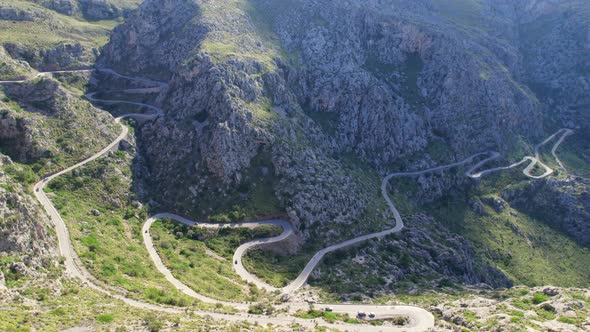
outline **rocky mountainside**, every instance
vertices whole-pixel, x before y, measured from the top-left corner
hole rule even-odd
[[[166,106],[167,117],[156,128],[145,129],[146,141],[161,142],[182,141],[182,149],[171,151],[175,156],[161,153],[161,147],[153,148],[153,169],[184,169],[178,178],[185,179],[196,170],[208,172],[221,181],[238,183],[261,143],[267,143],[264,148],[276,150],[273,160],[277,172],[281,171],[279,160],[284,159],[291,169],[312,167],[299,150],[293,155],[287,152],[299,146],[314,155],[325,154],[320,162],[339,167],[334,155],[352,152],[379,170],[392,163],[405,163],[407,156],[424,151],[431,145],[445,144],[453,155],[460,157],[487,148],[508,150],[511,136],[540,137],[542,130],[539,105],[532,92],[517,82],[508,68],[515,64],[505,62],[474,37],[465,41],[466,34],[457,28],[443,31],[428,26],[427,17],[412,16],[411,20],[396,14],[379,11],[376,3],[363,4],[361,9],[355,1],[336,4],[312,1],[243,3],[175,1],[156,2],[146,1],[127,23],[117,29],[102,58],[103,65],[125,66],[132,72],[158,72],[163,77],[171,77],[171,88],[161,96]],[[335,11],[340,15],[320,16]],[[467,89],[474,92],[467,95],[461,93]],[[304,33],[297,28],[308,27]]]
[[[244,211],[243,206],[260,206],[276,200],[266,214],[286,213],[299,228],[304,246],[320,246],[386,227],[392,220],[379,195],[380,175],[399,168],[420,169],[457,160],[480,151],[492,149],[508,154],[518,151],[520,142],[534,142],[544,135],[543,114],[547,106],[527,85],[534,77],[528,57],[523,54],[519,27],[545,10],[541,2],[478,2],[394,1],[229,1],[147,0],[115,31],[100,60],[101,65],[123,69],[133,74],[169,80],[171,86],[159,95],[166,116],[140,129],[140,146],[144,154],[155,206],[207,218],[260,217],[263,213],[255,209]],[[423,190],[423,199],[432,200],[442,195],[454,184],[466,182],[462,176],[423,178],[422,187],[438,190]]]
[[[5,290],[7,283],[17,283],[19,279],[36,277],[43,278],[47,270],[57,266],[56,257],[57,244],[51,230],[51,224],[46,215],[41,211],[40,207],[31,195],[27,194],[25,190],[18,181],[14,180],[9,173],[19,173],[19,166],[14,164],[9,157],[2,155],[0,159],[0,195],[0,290]]]
[[[515,190],[508,190],[504,191],[503,196],[511,205],[518,207],[534,216],[543,216],[543,219],[549,221],[551,226],[558,230],[564,232],[581,243],[587,246],[590,244],[590,195],[590,180],[572,177],[562,180],[549,180],[545,182],[532,183],[522,188]]]
[[[117,130],[110,115],[95,108],[87,102],[80,99],[71,91],[63,87],[61,83],[53,79],[41,78],[31,82],[6,86],[2,95],[3,99],[0,103],[0,148],[3,153],[11,157],[15,161],[31,165],[35,164],[35,171],[46,173],[80,160],[89,155],[98,148],[105,145],[116,136]]]
[[[49,194],[66,196],[73,241],[89,270],[108,284],[160,303],[178,304],[159,274],[142,255],[141,226],[148,213],[167,211],[222,222],[284,216],[296,226],[296,237],[270,251],[254,252],[246,259],[260,277],[268,272],[287,280],[285,270],[299,272],[311,254],[328,245],[394,226],[394,220],[381,195],[381,179],[390,172],[419,170],[458,161],[478,152],[496,150],[504,157],[490,166],[502,166],[533,154],[533,146],[561,127],[576,130],[557,151],[564,165],[557,162],[549,149],[543,148],[540,158],[556,171],[549,179],[531,180],[514,169],[476,181],[465,177],[463,168],[392,181],[388,189],[406,224],[403,232],[328,255],[310,278],[310,289],[337,300],[389,300],[393,295],[410,296],[406,303],[435,297],[429,308],[438,315],[440,329],[499,330],[523,327],[559,330],[588,327],[589,292],[578,289],[542,288],[487,291],[519,284],[588,287],[590,278],[590,99],[590,4],[584,0],[146,0],[135,10],[138,0],[0,0],[0,80],[32,77],[36,72],[100,65],[128,75],[167,81],[168,87],[144,97],[113,90],[140,86],[117,75],[72,73],[43,76],[24,83],[3,85],[0,94],[0,290],[5,304],[27,303],[26,312],[64,307],[64,303],[47,301],[48,294],[90,307],[71,321],[99,321],[92,298],[62,277],[51,224],[31,195],[29,186],[50,172],[76,162],[108,144],[119,131],[111,116],[81,98],[87,89],[104,91],[97,96],[153,103],[163,108],[164,116],[132,127],[137,139],[137,151],[126,142],[106,160],[119,163],[120,169],[109,168],[109,175],[124,175],[125,182],[108,181],[101,165],[96,173],[73,172],[71,183],[58,182]],[[30,315],[57,328],[71,324],[53,320],[54,310]],[[124,104],[105,106],[115,114],[142,111]],[[468,292],[472,297],[440,301],[438,297]],[[129,260],[137,269],[125,269],[122,257],[143,257]],[[116,210],[124,216],[103,223]],[[126,241],[137,247],[117,247]],[[127,317],[109,318],[127,322]]]

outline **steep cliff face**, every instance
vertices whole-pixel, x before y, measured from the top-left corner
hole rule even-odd
[[[103,51],[105,55],[100,59],[100,63],[115,67],[124,66],[125,71],[138,74],[162,73],[165,78],[169,78],[171,74],[180,63],[188,57],[188,52],[194,49],[204,37],[205,29],[198,20],[200,9],[194,1],[152,1],[148,0],[142,4],[140,10],[134,12],[129,18],[127,22],[117,27],[112,35],[111,40],[105,47]]]

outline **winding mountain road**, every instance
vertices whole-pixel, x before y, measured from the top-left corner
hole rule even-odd
[[[292,293],[305,284],[311,273],[326,254],[365,241],[400,232],[404,225],[401,215],[388,195],[387,188],[391,179],[395,177],[413,177],[465,165],[486,154],[491,155],[466,172],[466,176],[476,179],[493,172],[516,167],[527,161],[531,161],[530,165],[523,171],[529,178],[542,178],[548,176],[554,171],[541,162],[538,149],[562,133],[561,137],[552,150],[553,155],[557,158],[555,151],[567,136],[571,134],[571,129],[562,129],[535,147],[535,157],[528,156],[519,162],[505,167],[500,167],[473,173],[487,163],[500,157],[497,152],[485,152],[474,155],[462,161],[421,171],[391,173],[383,179],[381,187],[382,195],[394,216],[395,224],[393,228],[379,232],[360,236],[325,248],[316,253],[295,280],[285,287],[278,289],[269,285],[247,271],[242,264],[242,257],[249,250],[264,244],[279,242],[284,240],[293,234],[292,224],[284,220],[270,220],[258,222],[231,224],[213,224],[193,221],[170,213],[157,214],[147,219],[142,229],[143,240],[148,252],[156,267],[172,285],[185,294],[204,302],[227,304],[239,310],[236,315],[197,311],[193,311],[197,314],[228,321],[241,321],[245,320],[262,324],[290,325],[294,321],[307,328],[313,328],[317,325],[353,331],[424,331],[434,326],[434,317],[427,310],[412,306],[378,306],[372,305],[318,304],[315,308],[322,309],[329,307],[336,312],[355,316],[357,311],[375,312],[379,318],[383,318],[402,315],[409,317],[410,323],[404,327],[386,326],[357,325],[341,323],[332,324],[322,321],[314,322],[293,317],[291,312],[309,307],[306,303],[290,303],[281,306],[287,313],[272,317],[246,314],[247,304],[223,302],[198,294],[175,278],[162,261],[153,245],[149,231],[151,226],[156,220],[169,218],[190,226],[215,228],[224,227],[257,227],[261,225],[276,225],[284,230],[279,236],[251,241],[240,246],[234,254],[234,269],[243,279],[269,291],[280,291],[286,294]],[[130,118],[141,120],[153,120],[162,115],[162,109],[152,105],[121,100],[104,100],[95,97],[96,93],[85,95],[90,101],[106,103],[119,103],[145,107],[157,114],[130,114],[114,119],[122,128],[121,134],[104,149],[92,156],[68,168],[49,176],[36,184],[33,189],[35,195],[50,217],[55,226],[61,255],[65,258],[64,264],[67,274],[79,279],[92,288],[137,308],[175,313],[187,312],[186,310],[151,304],[135,300],[119,294],[100,282],[85,269],[73,247],[65,222],[43,190],[50,181],[56,178],[103,156],[116,147],[128,134],[128,128],[121,123],[121,119]],[[118,90],[122,92],[145,89],[166,88],[166,83],[120,75],[111,69],[99,69],[122,78],[134,80],[155,86],[137,89]],[[531,172],[537,163],[547,170],[541,176],[533,176]],[[42,73],[38,73],[35,77],[64,72],[89,71],[88,70],[74,70]],[[27,80],[20,81],[0,81],[0,84],[22,83]]]
[[[475,173],[476,169],[477,170],[487,163],[500,157],[500,154],[494,151],[488,152],[491,156],[487,159],[483,160],[470,169],[466,174],[466,176],[476,179],[480,178],[488,174],[503,170],[511,169],[519,166],[529,161],[530,161],[529,165],[522,171],[524,175],[530,178],[537,179],[541,179],[553,174],[554,170],[549,167],[541,161],[540,153],[539,151],[541,148],[559,135],[561,135],[557,142],[553,145],[551,152],[561,168],[565,169],[565,168],[555,153],[559,147],[567,137],[574,133],[571,129],[562,128],[534,147],[534,156],[526,156],[520,161],[507,166],[496,167]],[[531,173],[537,164],[544,168],[545,172],[541,175],[532,175]]]

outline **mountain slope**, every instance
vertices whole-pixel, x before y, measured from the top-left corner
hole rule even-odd
[[[483,20],[494,6],[449,2],[466,10],[440,15],[441,5],[425,1],[410,4],[399,1],[334,3],[307,1],[227,1],[205,2],[183,1],[146,1],[124,24],[117,28],[100,61],[103,65],[170,79],[170,88],[158,97],[164,104],[165,117],[140,129],[141,145],[150,174],[147,181],[162,208],[217,220],[261,217],[270,214],[287,214],[299,229],[305,251],[361,234],[386,228],[391,219],[379,195],[380,173],[401,167],[424,168],[489,149],[515,153],[521,140],[532,141],[543,134],[542,107],[535,94],[522,83],[522,65],[514,34],[494,34],[496,26],[508,32],[511,22],[498,15]],[[429,178],[437,192],[424,192],[425,199],[436,199],[454,184],[464,184],[466,180],[456,174],[445,179]],[[268,201],[271,208],[257,209]],[[387,11],[381,8],[405,9]]]

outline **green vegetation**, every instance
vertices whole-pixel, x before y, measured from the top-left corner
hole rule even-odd
[[[533,300],[532,300],[534,304],[539,304],[544,302],[548,300],[549,300],[549,296],[546,295],[542,293],[537,293],[533,294]]]
[[[20,146],[23,140],[18,145],[14,143],[19,140],[20,136],[0,141],[0,150],[17,161],[27,165],[20,166],[22,174],[16,174],[18,182],[25,183],[34,182],[37,176],[41,176],[72,165],[106,146],[117,136],[121,128],[105,113],[99,113],[88,103],[77,98],[71,93],[62,94],[54,90],[53,81],[48,78],[29,83],[41,93],[45,92],[55,96],[44,103],[36,103],[25,100],[12,99],[3,94],[0,103],[0,118],[6,118],[13,119],[19,126],[16,130],[21,131],[23,136],[28,133],[32,136],[32,142],[24,148]],[[23,150],[30,150],[29,155],[21,156]],[[30,171],[38,174],[33,176]]]
[[[0,47],[0,80],[8,80],[21,79],[30,75],[32,70],[29,66],[21,62],[13,60],[5,51],[3,47]]]
[[[14,164],[5,166],[4,169],[7,175],[17,182],[26,185],[30,185],[38,181],[39,177],[35,171],[31,167],[27,165],[18,164]],[[10,189],[10,187],[6,187],[5,189]]]
[[[175,330],[184,331],[193,331],[204,326],[213,327],[218,323],[212,321],[205,321],[188,314],[156,314],[126,306],[121,302],[101,294],[88,287],[82,287],[75,283],[62,279],[60,273],[49,277],[52,280],[61,279],[62,286],[55,289],[55,284],[46,287],[39,284],[39,281],[30,280],[27,288],[21,290],[20,295],[14,299],[3,298],[0,304],[0,330],[9,332],[32,331],[62,331],[75,326],[86,326],[90,322],[94,321],[98,324],[104,324],[108,330],[117,331],[126,331],[126,326],[133,325],[149,325],[153,321],[158,321],[161,326],[176,326]],[[223,321],[218,324],[223,325]]]
[[[98,315],[96,318],[97,321],[102,324],[105,324],[113,322],[114,319],[112,314],[101,314],[102,315]]]
[[[271,315],[276,311],[274,307],[268,302],[261,302],[259,303],[253,304],[249,307],[248,312],[248,313],[252,314],[261,315],[265,314],[266,315]]]
[[[557,155],[564,164],[568,172],[583,177],[590,178],[590,115],[588,118],[580,122],[588,124],[579,129],[575,130],[573,135],[569,136],[560,147],[557,151]],[[552,156],[545,157],[547,153],[544,156],[544,161],[549,160],[554,160]],[[553,169],[559,169],[557,166]]]
[[[379,173],[368,163],[363,161],[357,156],[352,153],[338,155],[337,157],[341,164],[343,173],[353,179],[357,187],[360,188],[360,196],[365,198],[368,204],[363,213],[358,224],[360,229],[351,229],[352,232],[342,234],[342,240],[347,240],[359,234],[369,233],[384,230],[388,225],[389,220],[383,217],[384,211],[389,211],[385,201],[382,196],[381,191],[381,185],[382,179]]]
[[[590,279],[590,256],[587,248],[582,247],[565,235],[554,231],[542,222],[529,217],[519,211],[506,211],[499,213],[488,207],[486,209],[487,215],[479,216],[469,208],[467,202],[473,194],[463,196],[447,196],[443,200],[423,208],[452,230],[468,238],[475,246],[477,255],[509,276],[514,282],[531,286],[551,284],[565,286],[587,287]]]
[[[352,178],[359,189],[361,195],[369,203],[360,217],[360,221],[353,227],[342,229],[339,235],[339,239],[330,239],[333,244],[363,234],[382,230],[387,228],[387,220],[383,218],[383,213],[387,208],[380,192],[381,179],[378,173],[366,163],[360,160],[352,154],[342,154],[334,157],[341,166],[341,172]],[[298,275],[316,252],[327,244],[315,241],[310,241],[294,256],[289,255],[285,256],[262,250],[250,250],[244,258],[244,264],[245,268],[275,287],[281,287],[285,286]],[[335,262],[334,258],[346,255],[346,250],[339,250],[324,259],[328,262]],[[382,278],[368,278],[369,282],[382,283]],[[317,228],[312,228],[310,232],[316,232]],[[350,250],[358,250],[358,246]]]
[[[285,256],[279,255],[263,250],[250,250],[243,258],[243,264],[246,269],[264,280],[274,287],[283,287],[296,278],[311,257],[311,254],[299,254],[295,256]]]
[[[437,164],[442,165],[446,163],[450,160],[452,160],[451,150],[448,144],[443,139],[437,138],[439,139],[434,139],[430,141],[428,146],[426,148],[427,152],[430,156]],[[415,183],[415,180],[407,179],[411,181]]]
[[[359,234],[370,233],[387,228],[382,212],[387,209],[385,203],[380,194],[381,179],[378,173],[368,164],[360,160],[352,154],[341,154],[334,156],[335,162],[341,166],[339,170],[354,180],[359,189],[360,195],[364,197],[369,204],[359,218],[359,222],[353,227],[342,229],[338,239],[331,239],[332,243],[347,240]],[[314,253],[323,248],[327,244],[316,241],[310,241],[295,256],[285,256],[260,250],[251,250],[244,259],[244,265],[248,270],[276,287],[282,287],[286,285],[298,275]],[[310,233],[315,233],[319,230],[312,226]],[[338,258],[343,251],[332,254]]]
[[[484,4],[482,0],[440,0],[435,3],[435,12],[440,14],[462,31],[469,33],[481,31],[484,27],[483,22],[485,22],[484,13]]]
[[[312,119],[322,128],[324,132],[330,135],[334,135],[337,133],[337,129],[339,124],[339,114],[336,112],[314,111],[307,111],[304,113]]]
[[[230,15],[235,18],[232,22],[232,27],[228,26],[226,32],[223,26],[217,26],[218,29],[211,31],[206,39],[201,46],[203,51],[207,52],[216,62],[224,62],[232,58],[243,59],[250,59],[255,60],[260,63],[265,67],[265,71],[272,71],[276,70],[275,59],[281,57],[283,53],[277,38],[268,27],[268,22],[265,17],[250,1],[240,0],[222,0],[202,4],[202,13],[204,21],[216,21],[222,16]],[[232,29],[239,28],[241,32],[238,37],[232,31]],[[262,44],[257,44],[257,40],[262,40]],[[254,21],[254,26],[250,23]]]
[[[266,6],[256,6],[255,1],[241,0],[219,0],[201,4],[201,18],[203,22],[214,24],[216,28],[209,31],[206,39],[200,44],[200,51],[206,52],[216,64],[222,66],[226,64],[231,60],[235,60],[247,62],[256,61],[262,67],[249,73],[249,78],[253,80],[260,80],[263,75],[277,70],[276,59],[282,59],[288,61],[295,56],[284,51],[278,38],[271,29],[273,17],[268,15],[270,11],[291,5],[291,1],[278,0],[271,9]],[[254,116],[254,121],[261,126],[266,126],[279,118],[277,113],[273,110],[271,101],[267,98],[263,97],[250,102],[242,103]],[[234,31],[241,31],[237,36]],[[221,20],[224,24],[218,24]]]
[[[147,218],[147,208],[142,208],[133,199],[130,178],[130,155],[123,160],[115,155],[100,159],[81,168],[75,173],[67,174],[52,181],[47,189],[48,195],[66,222],[75,248],[86,267],[92,274],[109,285],[125,289],[128,296],[156,303],[183,306],[191,306],[195,300],[182,294],[166,281],[153,265],[144,246],[141,233],[142,224]]]
[[[295,317],[306,319],[314,319],[321,318],[329,323],[334,323],[338,321],[345,322],[351,324],[358,324],[361,322],[356,319],[352,318],[347,314],[341,314],[323,310],[318,310],[311,308],[306,311],[300,310],[295,313]]]
[[[365,63],[363,66],[364,69],[370,72],[374,75],[378,77],[385,78],[385,79],[392,74],[397,70],[397,66],[393,64],[385,63],[381,60],[377,54],[373,52],[369,52],[367,56]]]
[[[404,71],[405,83],[402,91],[406,101],[411,105],[415,107],[420,107],[425,103],[419,89],[418,84],[418,79],[421,72],[424,66],[424,63],[419,54],[415,53],[412,53],[407,55],[404,67]]]
[[[418,53],[408,53],[404,62],[396,65],[397,64],[386,63],[381,60],[378,55],[372,52],[369,52],[363,68],[368,71],[376,77],[386,81],[395,81],[391,75],[395,73],[402,76],[405,84],[402,84],[400,92],[404,98],[404,100],[417,110],[426,103],[420,92],[418,85],[419,76],[424,66],[424,62]]]
[[[273,226],[262,226],[254,229],[240,228],[204,229],[206,228],[191,227],[168,220],[163,220],[153,224],[150,232],[158,252],[164,263],[171,271],[174,276],[200,294],[213,298],[229,301],[257,301],[263,294],[255,286],[247,285],[233,270],[232,264],[233,254],[239,245],[257,238],[264,238],[276,236],[283,231]]]

